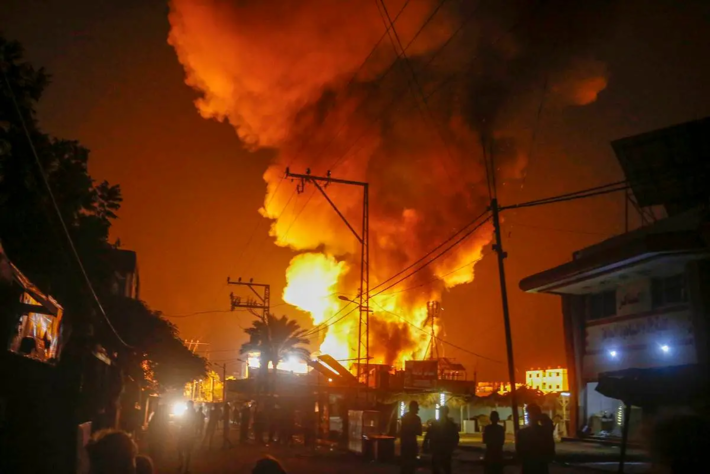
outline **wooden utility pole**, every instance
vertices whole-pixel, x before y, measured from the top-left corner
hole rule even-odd
[[[512,338],[506,282],[504,260],[508,256],[503,249],[499,215],[500,209],[496,198],[491,199],[491,208],[496,240],[494,247],[498,257],[499,276],[503,311],[509,376],[511,388],[510,389],[512,414],[515,434],[519,429],[519,418],[517,398],[515,382],[515,369]]]

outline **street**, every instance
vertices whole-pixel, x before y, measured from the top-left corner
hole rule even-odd
[[[293,447],[285,447],[277,445],[261,446],[250,444],[245,445],[236,443],[236,434],[233,430],[232,434],[234,449],[223,450],[218,448],[211,449],[197,448],[194,452],[190,472],[198,474],[249,473],[256,461],[266,455],[273,456],[280,461],[288,473],[303,473],[314,474],[335,472],[342,474],[366,472],[376,474],[394,474],[400,472],[396,461],[389,463],[366,462],[362,457],[323,446],[312,449],[306,448],[299,444]],[[483,468],[478,458],[463,451],[455,453],[454,472],[461,473],[483,473]],[[177,472],[178,464],[176,449],[171,444],[164,463],[156,466],[156,473]],[[549,472],[557,474],[591,472],[589,467],[572,467],[553,464]],[[421,467],[417,472],[424,473],[431,472],[426,459],[422,459]],[[519,472],[519,466],[507,466],[505,472],[510,474]],[[221,438],[215,445],[221,447]],[[630,468],[627,472],[638,472]]]

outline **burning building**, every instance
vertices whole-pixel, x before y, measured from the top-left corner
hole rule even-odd
[[[201,94],[195,105],[202,116],[231,123],[247,148],[278,150],[272,163],[265,172],[266,194],[260,212],[269,221],[275,243],[296,253],[288,269],[283,299],[309,315],[314,325],[321,325],[319,348],[339,360],[357,357],[358,323],[351,304],[338,298],[355,299],[361,291],[359,281],[360,245],[327,202],[313,188],[300,195],[284,175],[287,168],[367,182],[370,190],[370,363],[401,367],[405,360],[426,358],[429,330],[421,330],[427,319],[426,302],[440,299],[447,289],[473,281],[475,267],[491,237],[492,226],[485,222],[445,253],[431,261],[421,258],[459,229],[470,229],[473,216],[485,214],[489,197],[483,149],[495,156],[495,181],[501,187],[523,179],[531,133],[527,125],[538,111],[539,85],[544,84],[549,111],[592,103],[607,84],[606,66],[585,53],[584,40],[603,12],[571,2],[552,1],[541,12],[536,2],[496,3],[386,0],[382,2],[309,0],[296,2],[171,0],[169,41],[186,71],[186,82]],[[329,186],[326,193],[350,222],[361,219],[361,195],[344,186]]]

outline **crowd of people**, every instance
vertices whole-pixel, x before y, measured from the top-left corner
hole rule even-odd
[[[549,416],[543,414],[539,406],[532,404],[527,407],[529,424],[520,430],[516,439],[516,452],[521,465],[523,474],[545,474],[555,454],[555,444],[553,435],[554,425]],[[439,410],[439,417],[427,429],[422,448],[424,452],[431,455],[431,470],[433,474],[451,474],[453,453],[459,442],[459,428],[449,416],[449,408],[443,405]],[[413,474],[417,466],[419,454],[418,438],[423,432],[422,422],[418,415],[419,407],[417,401],[412,401],[406,414],[402,417],[400,433],[401,441],[400,461],[402,474]],[[483,442],[486,447],[484,459],[484,469],[486,473],[499,474],[503,472],[504,466],[503,448],[505,441],[505,428],[499,424],[500,418],[498,412],[492,411],[490,418],[491,423],[483,430]]]
[[[255,443],[264,444],[271,443],[289,445],[293,442],[296,420],[295,414],[276,405],[269,406],[269,413],[255,405],[246,404],[237,409],[227,404],[196,407],[192,402],[188,402],[186,411],[177,419],[173,430],[177,447],[180,473],[189,473],[192,453],[199,447],[211,450],[220,420],[223,428],[222,450],[232,448],[229,432],[233,420],[239,424],[240,443],[248,442],[253,431]],[[87,446],[91,474],[150,474],[154,472],[153,462],[163,464],[170,419],[165,407],[161,405],[156,408],[150,419],[147,430],[147,455],[140,455],[133,436],[124,431],[114,430],[103,430],[94,434]],[[430,455],[431,470],[433,474],[452,474],[452,457],[459,443],[459,428],[449,416],[448,406],[439,407],[439,416],[425,431],[418,413],[419,405],[414,401],[409,404],[409,411],[402,416],[400,431],[400,464],[402,474],[414,474],[419,464],[419,438],[425,432],[422,447],[423,452]],[[709,426],[697,415],[686,415],[659,420],[650,434],[651,452],[654,456],[654,465],[668,467],[664,472],[695,472],[687,468],[700,466],[704,453],[704,447],[710,438]],[[522,474],[546,474],[555,456],[554,426],[552,421],[535,403],[526,407],[528,422],[516,435],[514,451]],[[491,411],[490,422],[483,430],[482,439],[485,448],[484,473],[503,474],[506,462],[503,449],[506,436],[498,411]],[[278,460],[271,457],[265,457],[257,462],[252,472],[256,474],[286,474]],[[308,442],[310,436],[305,431],[303,440]]]

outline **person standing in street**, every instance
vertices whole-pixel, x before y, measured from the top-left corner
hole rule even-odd
[[[165,405],[158,404],[149,421],[147,430],[148,444],[148,451],[152,460],[159,463],[163,460],[165,448],[168,439],[169,421],[169,417]]]
[[[230,407],[229,403],[225,401],[223,411],[222,417],[223,421],[223,442],[222,449],[229,449],[233,448],[233,444],[229,438],[230,426],[230,419],[231,421],[230,412]]]
[[[241,407],[240,420],[240,438],[239,442],[244,444],[248,441],[249,435],[249,428],[251,416],[251,409],[248,403],[246,403]]]
[[[212,448],[212,443],[219,419],[219,411],[217,405],[213,404],[210,409],[207,424],[205,436],[203,441],[203,445],[207,443],[208,450]]]
[[[505,441],[505,428],[498,424],[500,417],[498,411],[492,411],[490,417],[490,424],[484,428],[483,435],[483,442],[486,446],[486,450],[484,458],[485,474],[502,474],[504,469],[503,454],[503,448]]]
[[[412,401],[409,405],[409,410],[406,414],[402,416],[400,433],[401,447],[401,451],[400,455],[401,461],[401,474],[413,474],[416,469],[418,453],[418,444],[417,437],[422,435],[422,425],[420,417],[418,416],[419,408],[418,402]]]
[[[189,468],[191,460],[192,451],[194,447],[197,429],[196,423],[197,415],[193,401],[188,401],[186,410],[182,415],[178,435],[178,452],[179,464],[178,473],[189,473]]]
[[[459,434],[458,427],[448,416],[449,412],[449,408],[445,405],[440,408],[440,419],[433,423],[427,432],[424,442],[431,454],[432,474],[438,474],[443,471],[444,474],[451,474],[452,470],[452,455],[459,442]]]
[[[548,474],[549,470],[549,463],[553,460],[555,452],[555,448],[553,435],[554,427],[549,417],[543,416],[540,407],[535,404],[529,404],[527,410],[529,424],[518,432],[516,440],[516,452],[522,466],[522,474]]]

